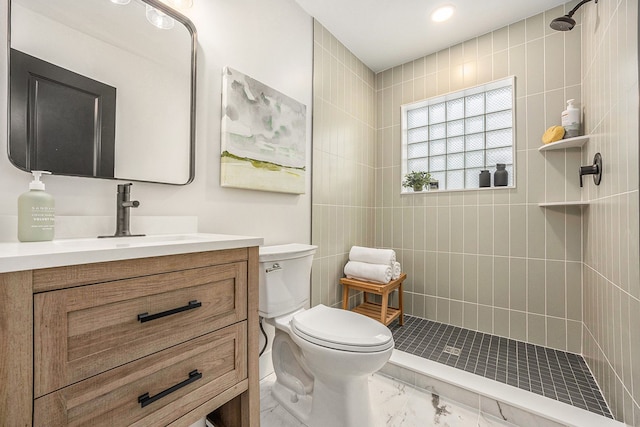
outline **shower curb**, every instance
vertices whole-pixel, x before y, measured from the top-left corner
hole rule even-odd
[[[625,427],[626,424],[571,405],[492,380],[455,368],[395,349],[390,359],[379,372],[420,389],[448,398],[498,420],[520,426],[529,425],[582,427],[587,426],[610,427]]]

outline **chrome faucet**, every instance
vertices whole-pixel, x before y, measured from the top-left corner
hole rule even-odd
[[[131,234],[130,229],[130,208],[136,208],[140,206],[140,202],[136,200],[132,201],[130,199],[130,188],[133,183],[128,183],[126,184],[119,184],[117,187],[118,189],[116,201],[116,231],[114,235],[108,236],[97,236],[101,238],[112,237],[125,237],[144,236],[144,234]]]

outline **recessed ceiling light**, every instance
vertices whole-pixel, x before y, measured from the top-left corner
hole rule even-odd
[[[437,8],[431,15],[431,19],[435,22],[442,22],[448,20],[454,14],[455,10],[455,6],[451,5],[447,5]]]

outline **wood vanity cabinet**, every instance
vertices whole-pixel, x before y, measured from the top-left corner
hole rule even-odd
[[[51,268],[0,274],[0,426],[187,426],[215,410],[220,423],[230,426],[259,426],[257,247],[252,247]]]

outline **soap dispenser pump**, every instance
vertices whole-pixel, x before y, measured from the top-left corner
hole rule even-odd
[[[18,239],[22,242],[49,241],[53,240],[54,235],[55,215],[55,204],[53,196],[45,192],[45,186],[41,179],[41,174],[50,174],[51,172],[35,170],[31,172],[33,175],[33,180],[29,185],[29,191],[20,195],[18,199]]]

